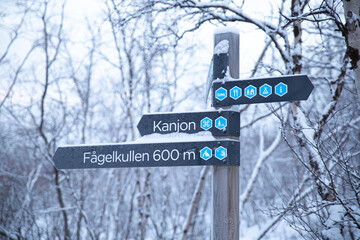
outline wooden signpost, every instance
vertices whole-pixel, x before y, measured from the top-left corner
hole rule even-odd
[[[136,142],[112,144],[64,146],[58,148],[55,153],[53,159],[56,169],[107,168],[142,167],[183,166],[208,165],[213,166],[212,219],[212,225],[211,238],[215,240],[239,240],[239,193],[240,137],[240,112],[218,109],[222,107],[243,104],[303,100],[307,99],[314,87],[306,75],[286,76],[257,79],[238,80],[239,76],[239,34],[230,32],[214,34],[213,78],[212,89],[212,105],[218,110],[214,111],[175,113],[159,113],[143,115],[137,127],[141,135],[179,133],[189,133],[210,132],[216,140],[195,141],[179,141],[140,143]]]
[[[213,180],[212,219],[213,223],[212,230],[212,239],[217,240],[224,239],[235,240],[239,239],[239,170],[239,166],[213,166]],[[214,47],[215,53],[213,58],[214,68],[213,80],[220,78],[218,77],[223,77],[227,74],[234,78],[239,78],[239,34],[230,32],[229,33],[214,34]],[[221,44],[223,49],[227,47],[226,44],[228,44],[228,51],[225,53],[218,49]],[[223,63],[225,58],[226,64]],[[226,57],[222,56],[226,53]],[[240,148],[238,150],[240,153]]]

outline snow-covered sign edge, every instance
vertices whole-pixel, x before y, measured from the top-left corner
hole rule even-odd
[[[227,27],[219,27],[214,30],[214,35],[217,34],[230,33],[228,32],[232,33],[239,34],[239,30],[238,28],[226,26]]]

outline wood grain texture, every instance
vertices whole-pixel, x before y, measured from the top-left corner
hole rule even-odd
[[[213,213],[212,240],[239,240],[239,167],[235,166],[228,167],[220,166],[213,166],[213,208],[212,215]],[[221,40],[229,40],[229,51],[228,64],[231,78],[239,78],[239,35],[234,33],[229,32],[229,33],[214,34],[214,48]]]

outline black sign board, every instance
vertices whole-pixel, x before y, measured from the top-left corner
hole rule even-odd
[[[214,136],[232,136],[239,137],[240,129],[240,116],[239,112],[231,111],[209,111],[207,112],[195,112],[173,113],[163,113],[147,114],[143,115],[138,124],[137,128],[142,136],[156,133],[163,134],[180,132],[181,133],[195,133],[205,131],[209,131]]]
[[[245,104],[262,103],[273,102],[292,101],[305,100],[308,98],[314,87],[307,75],[290,75],[286,76],[283,76],[267,78],[241,80],[221,81],[214,81],[212,85],[212,105],[215,107],[227,106]]]
[[[240,145],[239,141],[231,140],[214,140],[212,141],[177,142],[161,143],[128,143],[104,145],[83,145],[59,147],[54,154],[53,160],[57,169],[72,169],[95,168],[113,168],[136,167],[150,167],[173,166],[217,165],[222,166],[240,166]]]

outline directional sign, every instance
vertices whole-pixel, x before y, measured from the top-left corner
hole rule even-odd
[[[234,105],[258,103],[307,100],[314,87],[307,75],[289,75],[287,76],[283,76],[267,78],[240,80],[224,81],[214,81],[212,87],[213,91],[212,104],[215,107],[229,106]]]
[[[207,141],[159,143],[143,143],[139,144],[134,142],[120,144],[100,145],[84,145],[59,147],[54,154],[53,160],[57,169],[71,169],[94,168],[113,168],[136,167],[150,167],[173,166],[217,165],[222,166],[239,166],[240,162],[240,155],[239,153],[240,145],[239,141],[231,140],[216,140],[212,141]]]
[[[240,132],[240,116],[239,112],[231,111],[210,111],[208,112],[195,112],[173,113],[165,113],[147,114],[143,115],[137,127],[141,135],[147,135],[155,133],[163,134],[180,132],[183,133],[195,133],[203,131],[209,131],[214,136],[233,136],[238,137]]]

